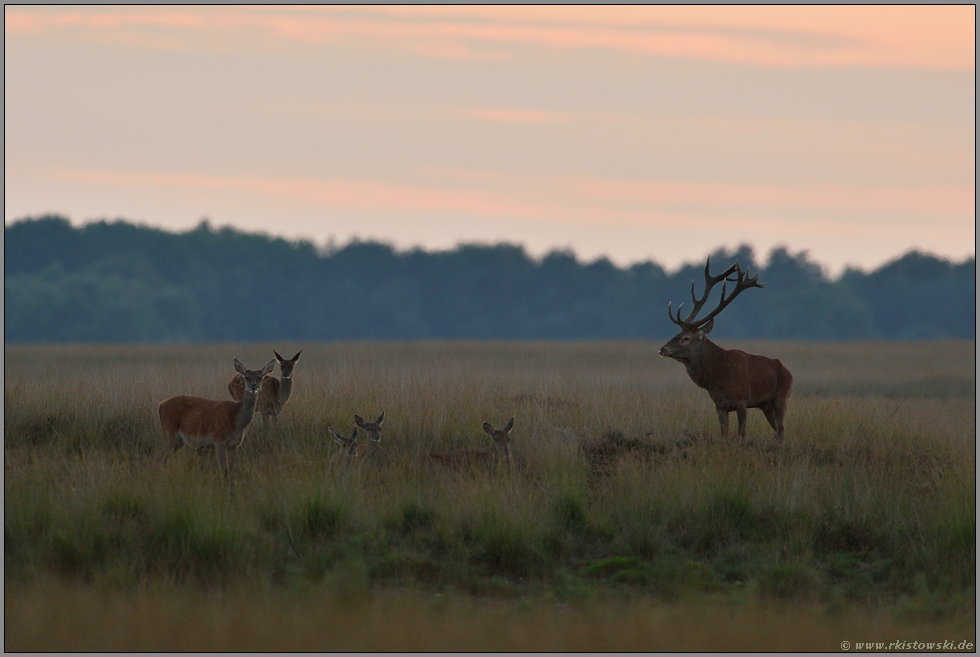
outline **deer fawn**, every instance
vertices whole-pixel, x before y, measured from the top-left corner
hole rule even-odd
[[[432,461],[453,469],[459,470],[466,466],[482,465],[487,466],[493,466],[501,462],[511,462],[510,434],[514,425],[514,418],[512,417],[503,429],[495,429],[487,422],[483,422],[483,430],[492,437],[491,448],[485,452],[472,449],[460,449],[444,452],[437,452],[429,454],[428,458]]]
[[[243,441],[249,425],[253,419],[260,388],[264,377],[273,370],[276,361],[271,361],[261,370],[247,370],[236,357],[233,365],[242,377],[244,384],[243,401],[217,401],[184,395],[174,396],[160,403],[158,408],[165,446],[164,459],[184,446],[198,447],[210,444],[214,445],[222,478],[231,486],[231,474],[235,461],[237,450]]]
[[[357,456],[357,427],[355,427],[349,437],[344,437],[335,432],[332,428],[328,427],[328,431],[341,448],[331,456],[330,462],[332,466],[337,466],[343,463],[348,464],[353,463]]]
[[[285,359],[274,350],[275,357],[280,366],[281,381],[269,376],[263,379],[259,392],[257,404],[257,409],[262,417],[263,425],[267,424],[270,418],[277,419],[282,411],[290,396],[292,387],[292,374],[302,350],[291,359]],[[235,374],[228,384],[228,389],[232,399],[239,402],[243,399],[245,390],[245,382],[241,374]]]
[[[779,360],[735,350],[726,350],[709,341],[705,336],[713,329],[713,319],[743,290],[753,287],[765,287],[758,283],[758,274],[750,279],[747,271],[743,272],[737,262],[720,275],[712,277],[709,273],[710,256],[705,267],[705,291],[700,299],[695,297],[693,280],[691,292],[695,307],[685,320],[680,319],[680,306],[675,319],[668,304],[668,314],[673,322],[681,327],[681,331],[660,349],[659,356],[674,359],[684,364],[690,377],[698,386],[707,390],[716,407],[722,435],[727,437],[729,412],[735,411],[738,419],[738,435],[745,439],[747,408],[760,408],[775,432],[778,440],[782,440],[784,435],[784,418],[793,380],[791,374]],[[708,297],[710,290],[724,279],[719,305],[702,319],[695,319]],[[735,282],[736,286],[731,295],[726,297],[726,282]],[[737,274],[735,279],[726,278],[733,273]]]
[[[386,460],[386,456],[381,445],[381,438],[382,426],[385,416],[384,410],[375,422],[366,422],[357,414],[354,415],[355,424],[367,433],[368,441],[368,452],[367,457],[368,461],[376,465],[383,464]]]

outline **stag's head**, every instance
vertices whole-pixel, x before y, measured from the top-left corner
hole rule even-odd
[[[357,434],[357,428],[355,427],[349,437],[345,437],[338,434],[333,429],[328,427],[328,431],[336,442],[341,446],[343,452],[348,459],[354,459],[357,455],[357,442],[356,438]]]
[[[381,440],[382,425],[385,415],[384,410],[375,422],[365,422],[360,416],[355,414],[354,418],[356,426],[361,428],[367,432],[368,438],[373,445],[378,446]]]
[[[274,352],[276,358],[280,365],[281,375],[283,379],[290,379],[295,365],[302,351],[301,349],[292,359],[285,359],[275,351]]]
[[[764,284],[758,284],[758,274],[750,278],[747,270],[743,272],[737,262],[720,275],[711,276],[709,272],[710,262],[709,256],[704,270],[705,286],[703,294],[699,299],[695,294],[694,280],[692,282],[691,293],[694,307],[686,319],[681,319],[681,304],[675,317],[672,312],[671,304],[668,304],[668,314],[671,320],[681,328],[681,332],[676,335],[660,349],[659,356],[672,358],[686,364],[695,359],[705,346],[706,336],[712,329],[714,318],[743,290],[753,287],[763,288]],[[704,317],[698,319],[697,315],[703,307],[712,288],[718,283],[724,281],[719,305]],[[728,281],[737,284],[731,294],[726,296]],[[735,273],[735,278],[728,277]]]
[[[498,455],[509,458],[511,456],[510,439],[510,434],[514,425],[514,418],[512,417],[503,429],[495,429],[487,422],[483,422],[483,428],[486,433],[492,436],[493,440],[492,448]]]
[[[243,376],[245,383],[245,392],[248,394],[257,394],[262,383],[262,379],[267,375],[272,372],[276,361],[271,361],[261,370],[247,370],[239,360],[235,357],[234,362],[234,367],[237,372]]]

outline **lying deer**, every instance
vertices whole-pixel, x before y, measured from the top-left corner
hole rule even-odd
[[[367,433],[368,441],[368,452],[365,458],[372,464],[379,465],[385,462],[386,456],[381,445],[381,438],[382,426],[385,416],[384,410],[375,422],[366,422],[358,415],[354,415],[355,424]]]
[[[332,428],[328,427],[328,431],[341,448],[331,456],[330,463],[335,466],[344,463],[349,464],[354,462],[357,457],[357,427],[355,427],[349,437],[344,437],[335,432]]]
[[[302,350],[291,359],[284,359],[274,350],[275,357],[280,366],[281,378],[278,380],[268,375],[262,382],[257,403],[257,408],[263,421],[263,425],[267,424],[270,418],[277,419],[289,399],[292,387],[292,374]],[[245,384],[243,377],[239,374],[235,374],[228,384],[228,389],[231,396],[235,401],[241,401],[244,395]]]
[[[486,466],[494,466],[500,462],[511,462],[510,434],[514,425],[514,418],[512,417],[503,429],[495,429],[487,422],[483,422],[483,430],[492,437],[491,448],[485,452],[472,449],[460,449],[444,452],[435,452],[428,455],[428,459],[434,462],[456,470],[477,465]]]
[[[239,401],[216,401],[184,395],[174,396],[160,403],[158,409],[166,450],[163,456],[164,460],[185,445],[196,448],[213,443],[223,479],[231,486],[231,475],[238,447],[242,444],[254,414],[261,384],[265,377],[273,370],[275,361],[271,361],[261,370],[247,370],[237,358],[233,360],[235,369],[242,377],[244,385],[243,399]]]
[[[747,271],[743,272],[737,262],[720,275],[712,277],[709,273],[710,257],[705,266],[705,291],[700,299],[695,297],[693,280],[691,292],[695,307],[685,320],[680,317],[680,305],[675,319],[668,304],[668,315],[682,330],[659,350],[660,356],[674,359],[684,364],[690,377],[698,386],[707,390],[716,407],[722,435],[727,437],[729,413],[733,411],[737,413],[739,437],[745,438],[747,408],[760,408],[776,433],[777,439],[782,440],[784,435],[784,418],[793,381],[791,373],[779,360],[738,350],[725,350],[707,339],[706,335],[712,330],[714,319],[740,292],[753,287],[764,288],[758,281],[758,274],[750,279]],[[718,307],[700,319],[694,319],[705,303],[712,288],[724,279],[721,297]],[[726,282],[734,282],[736,286],[730,296],[726,296]],[[736,279],[727,278],[735,272]]]

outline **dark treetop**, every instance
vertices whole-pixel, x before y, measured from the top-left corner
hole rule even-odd
[[[5,344],[35,342],[184,342],[372,339],[661,340],[677,332],[667,315],[667,302],[690,304],[691,280],[702,284],[703,260],[669,273],[652,261],[619,268],[606,259],[582,263],[571,252],[553,251],[538,261],[515,244],[461,245],[448,252],[398,251],[384,243],[355,241],[341,248],[321,249],[306,241],[297,242],[225,228],[214,229],[205,221],[189,232],[173,233],[121,221],[92,223],[76,228],[61,216],[24,219],[5,227]],[[912,251],[870,272],[849,269],[833,281],[807,255],[776,248],[761,262],[747,245],[734,251],[717,250],[710,259],[723,269],[735,260],[759,273],[765,289],[748,291],[728,308],[713,330],[713,337],[822,340],[975,338],[975,257],[958,263]]]

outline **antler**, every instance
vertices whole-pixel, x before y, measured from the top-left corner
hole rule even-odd
[[[695,294],[695,287],[693,279],[691,291],[694,308],[685,320],[680,319],[681,304],[678,309],[676,319],[672,314],[671,303],[668,304],[668,314],[671,320],[683,328],[697,329],[719,314],[736,296],[744,290],[753,287],[762,288],[766,285],[757,283],[759,274],[749,278],[748,269],[743,272],[737,262],[720,275],[712,277],[709,272],[710,260],[710,255],[707,260],[704,272],[705,278],[705,291],[699,300]],[[724,281],[719,305],[706,316],[698,320],[694,319],[705,303],[712,288],[720,281]],[[735,282],[736,286],[731,295],[726,297],[727,282]],[[728,278],[733,272],[737,273],[735,279]]]

